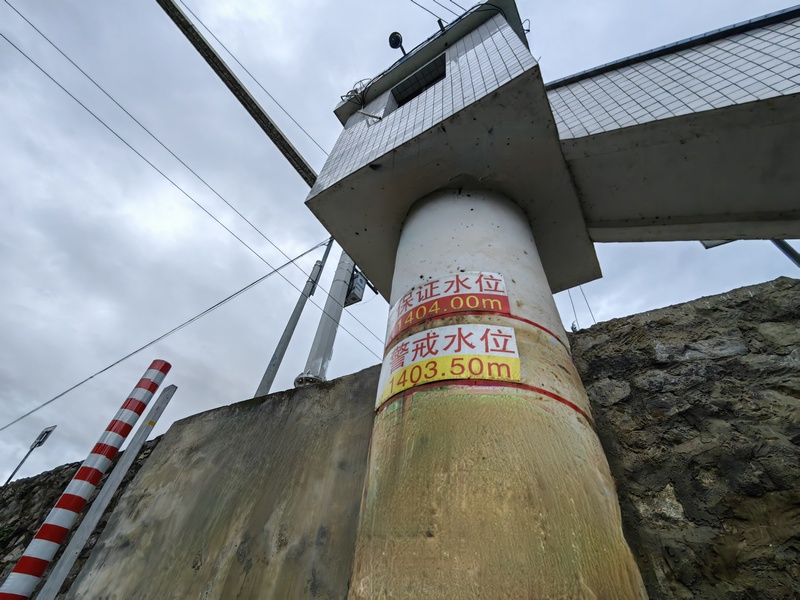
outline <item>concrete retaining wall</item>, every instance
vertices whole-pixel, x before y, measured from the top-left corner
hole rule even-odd
[[[377,386],[377,367],[316,387],[288,391],[196,415],[172,426],[119,504],[102,537],[68,596],[72,598],[157,598],[161,600],[195,598],[342,598],[347,592],[373,415],[374,390]]]

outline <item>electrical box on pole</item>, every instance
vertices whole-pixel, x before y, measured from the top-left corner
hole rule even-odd
[[[367,284],[367,280],[363,273],[357,268],[355,268],[350,281],[344,305],[344,307],[348,307],[361,301],[363,297]]]

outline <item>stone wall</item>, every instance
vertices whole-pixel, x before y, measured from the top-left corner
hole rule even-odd
[[[638,561],[651,598],[787,599],[800,597],[800,281],[785,279],[597,325],[571,335],[574,357],[590,397],[598,431],[618,487],[626,536]],[[70,597],[99,597],[87,591],[90,579],[107,595],[119,575],[128,576],[132,598],[155,582],[155,588],[196,598],[201,589],[209,597],[343,597],[352,558],[351,548],[364,473],[377,367],[301,392],[289,391],[205,413],[176,423],[121,501]],[[17,481],[0,491],[0,557],[7,572],[78,466],[68,465],[34,478]],[[169,571],[158,572],[159,549],[170,556]],[[138,560],[149,566],[138,579],[127,574]],[[140,552],[146,550],[154,556],[149,563]]]
[[[572,337],[575,360],[591,399],[599,433],[617,483],[626,535],[637,558],[651,598],[800,599],[800,341],[800,282],[783,278],[769,283],[597,325]]]

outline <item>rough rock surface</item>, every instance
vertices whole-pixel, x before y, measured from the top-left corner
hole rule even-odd
[[[591,400],[599,434],[617,483],[626,535],[639,563],[651,598],[800,599],[800,337],[800,281],[782,278],[772,282],[600,324],[571,336],[574,357]]]
[[[16,480],[0,488],[0,582],[4,580],[11,571],[47,515],[79,468],[80,462],[67,464],[35,476]],[[139,455],[126,475],[100,521],[90,537],[62,589],[67,590],[90,554],[123,492],[162,438],[158,437],[145,443]],[[73,533],[90,507],[97,493],[95,492],[83,513],[73,528]],[[67,539],[51,564],[51,568],[59,558],[63,549],[70,540]],[[105,481],[110,470],[101,482],[98,491]],[[125,453],[120,453],[115,462]]]

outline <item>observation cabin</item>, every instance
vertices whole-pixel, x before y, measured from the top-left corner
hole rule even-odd
[[[305,203],[388,300],[402,226],[412,204],[436,190],[462,188],[495,191],[517,203],[527,215],[551,289],[554,293],[599,277],[601,273],[578,199],[561,152],[558,133],[538,65],[529,49],[523,25],[513,0],[497,0],[476,5],[380,73],[346,93],[333,111],[344,127]]]

